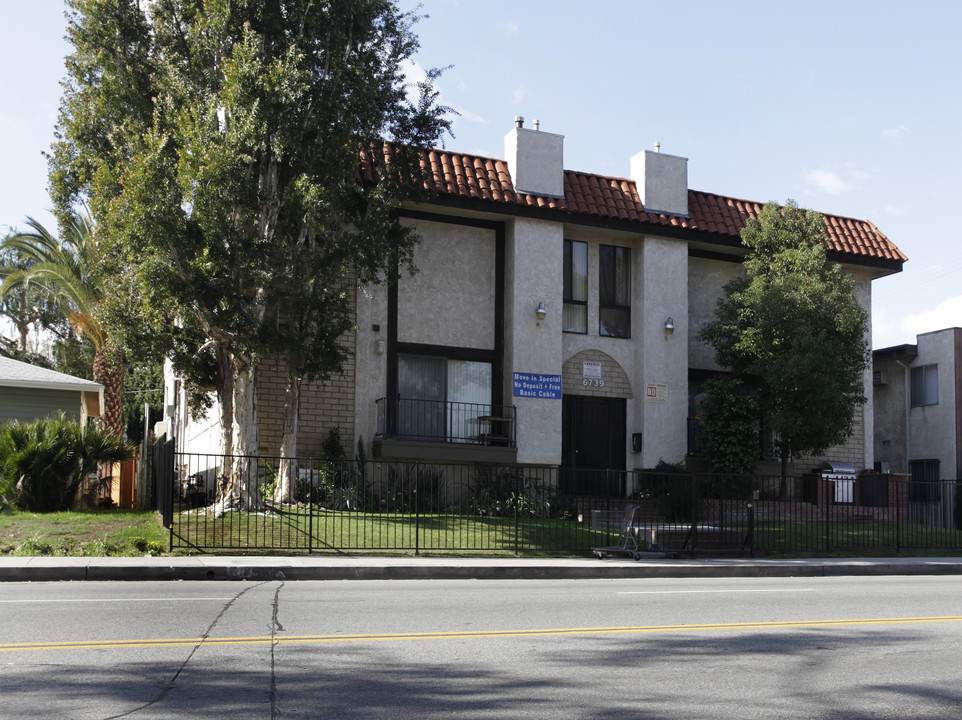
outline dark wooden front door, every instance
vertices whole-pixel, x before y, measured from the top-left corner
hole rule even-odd
[[[626,401],[622,398],[605,398],[584,396],[564,395],[563,400],[563,490],[576,494],[623,494],[626,447]]]

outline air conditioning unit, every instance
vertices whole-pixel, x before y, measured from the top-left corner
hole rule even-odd
[[[875,370],[877,371],[873,371],[873,385],[878,386],[887,384],[886,379],[884,372],[880,370]]]

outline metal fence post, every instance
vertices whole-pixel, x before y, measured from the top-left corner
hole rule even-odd
[[[419,464],[415,462],[414,467],[413,487],[412,491],[414,495],[415,513],[415,555],[419,557],[419,527],[420,513],[418,487],[419,468]]]
[[[819,479],[824,488],[824,501],[825,523],[825,549],[826,553],[830,552],[831,546],[831,541],[830,537],[831,529],[831,510],[832,506],[829,501],[828,484],[824,479]]]
[[[309,510],[308,525],[308,551],[311,555],[313,551],[313,542],[314,516],[313,512],[314,502],[314,479],[313,466],[311,466],[308,475],[308,480],[307,497]]]
[[[690,480],[691,484],[690,488],[691,508],[690,514],[691,518],[691,557],[695,558],[697,538],[697,507],[699,502],[697,492],[697,481],[695,473],[690,473]]]
[[[899,554],[901,551],[901,498],[902,483],[896,482],[895,504],[896,520],[896,550]],[[890,482],[892,481],[890,476]]]
[[[519,539],[520,527],[519,506],[521,503],[520,499],[522,487],[521,486],[520,474],[514,473],[515,484],[516,482],[514,493],[514,518],[515,522],[514,535],[514,545],[515,557],[519,556]]]

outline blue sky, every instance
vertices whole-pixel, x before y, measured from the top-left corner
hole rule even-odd
[[[530,2],[522,0],[424,0],[416,31],[421,39],[418,67],[448,67],[440,81],[443,102],[458,111],[448,149],[503,158],[503,138],[517,115],[540,120],[542,130],[565,135],[565,168],[626,177],[629,157],[659,141],[663,152],[687,157],[691,188],[758,201],[795,199],[804,207],[873,221],[910,258],[902,273],[872,283],[874,347],[915,342],[915,334],[962,324],[962,219],[954,213],[962,188],[962,47],[958,40],[962,3],[924,1],[911,3],[808,0],[804,3],[618,0]],[[59,0],[0,0],[0,26],[6,30],[0,49],[0,225],[19,225],[28,214],[49,223],[45,162],[40,154],[52,141],[65,53],[63,7]]]

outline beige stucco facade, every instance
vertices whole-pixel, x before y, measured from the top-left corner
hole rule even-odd
[[[941,479],[957,479],[960,471],[960,435],[962,428],[960,405],[962,366],[962,328],[949,328],[942,330],[918,335],[915,344],[877,350],[873,353],[874,387],[874,422],[873,433],[875,458],[894,472],[912,474],[912,461],[937,462]],[[913,397],[912,378],[914,371],[934,374],[937,393],[933,397]]]

